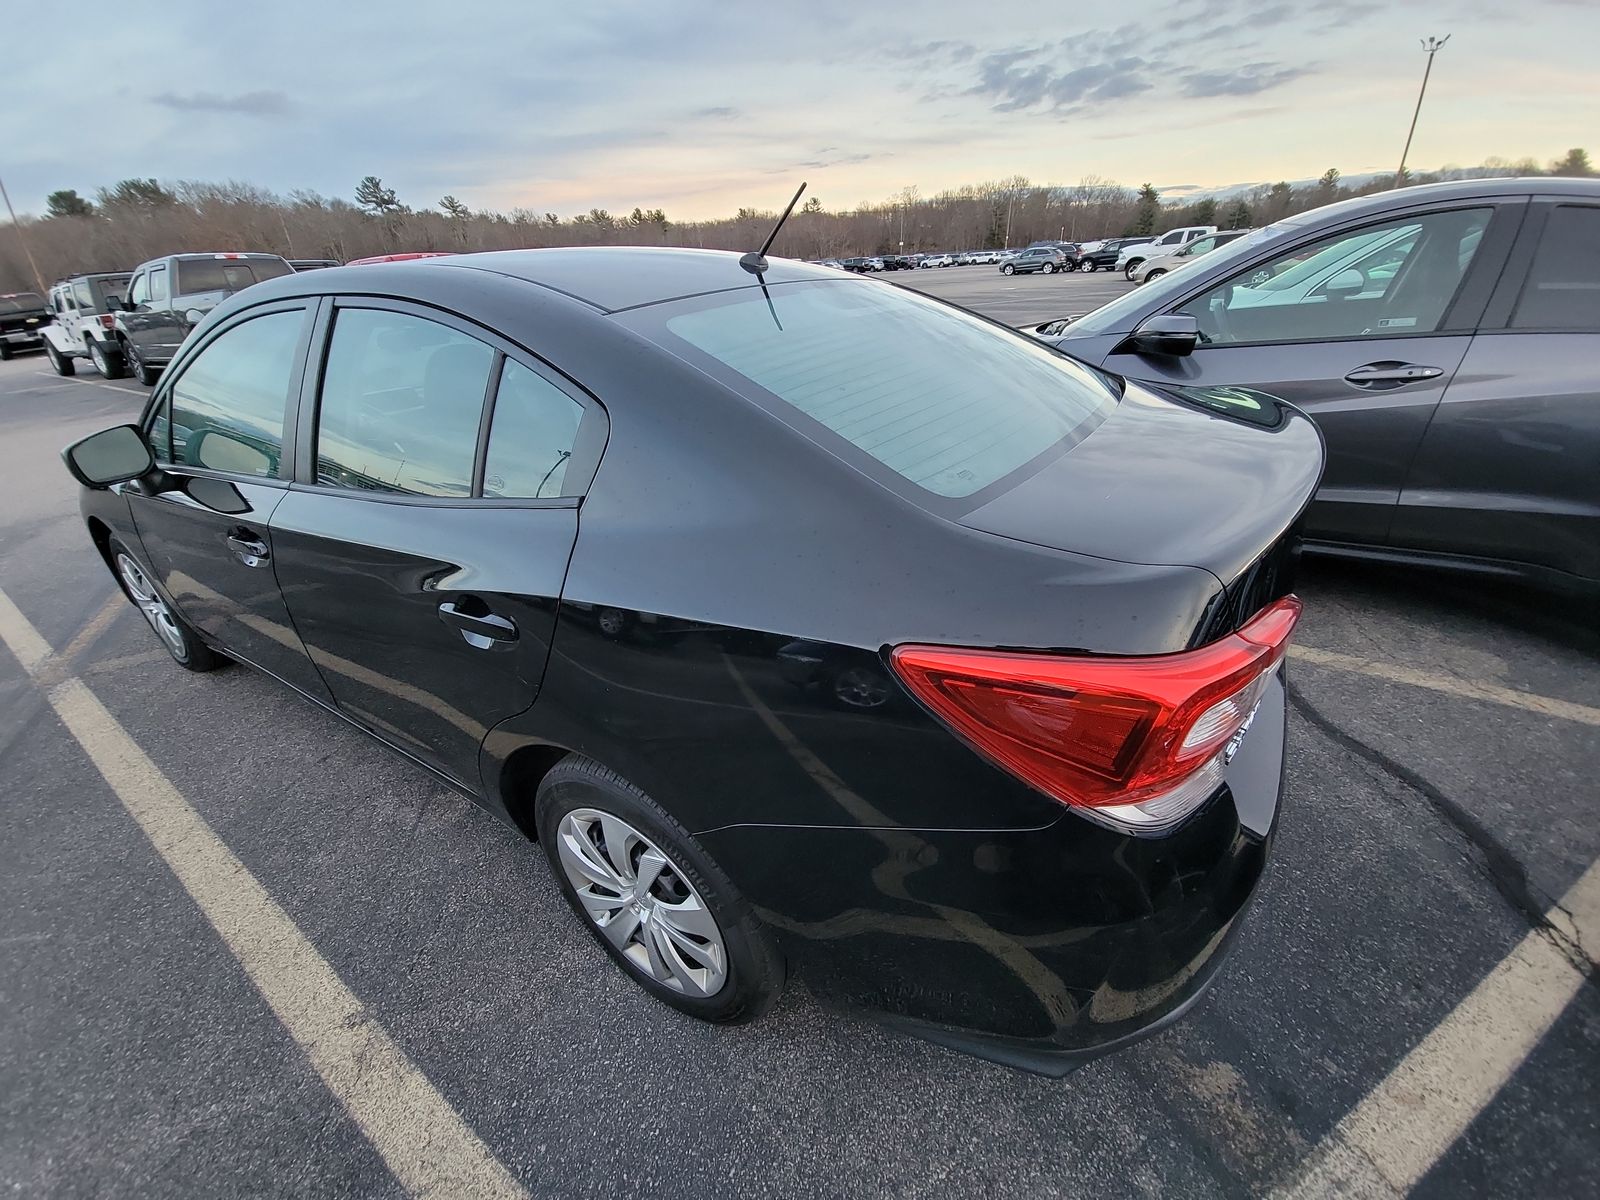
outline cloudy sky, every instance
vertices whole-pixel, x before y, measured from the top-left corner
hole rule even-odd
[[[86,22],[69,38],[50,7],[31,4],[10,14],[0,172],[20,210],[40,212],[47,192],[67,186],[84,193],[127,176],[249,181],[281,192],[302,188],[349,197],[361,175],[376,174],[418,208],[450,192],[472,206],[561,212],[658,206],[682,220],[781,205],[801,177],[830,209],[1014,174],[1056,184],[1091,176],[1177,188],[1394,169],[1423,65],[1422,34],[1453,35],[1437,62],[1410,161],[1417,167],[1477,163],[1489,156],[1553,158],[1580,144],[1600,158],[1600,4],[1585,0],[1126,0],[1096,6],[998,0],[760,3],[706,0],[631,5],[480,0],[275,0],[274,4],[201,3],[153,8],[145,20]]]

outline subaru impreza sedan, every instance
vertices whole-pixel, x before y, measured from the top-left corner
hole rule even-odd
[[[757,1018],[796,972],[816,994],[886,1012],[918,1034],[1010,1064],[1052,1074],[1162,1027],[1195,1003],[1224,957],[1269,858],[1285,773],[1284,655],[1300,609],[1290,590],[1301,515],[1322,472],[1323,445],[1312,421],[1273,400],[1133,385],[953,306],[816,266],[708,252],[597,248],[500,252],[321,270],[260,284],[219,306],[184,344],[138,422],[96,433],[68,450],[90,542],[182,669],[245,662],[396,750],[537,840],[570,907],[617,966],[661,1002],[713,1023]]]

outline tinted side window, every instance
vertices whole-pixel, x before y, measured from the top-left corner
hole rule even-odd
[[[462,497],[470,496],[478,430],[494,352],[487,344],[434,321],[386,310],[346,308],[337,313],[322,384],[316,450],[317,477],[325,485],[414,495]]]
[[[1492,211],[1485,208],[1410,216],[1336,235],[1247,267],[1177,310],[1195,316],[1204,342],[1297,342],[1353,337],[1392,337],[1436,332],[1478,248]]]
[[[75,303],[78,308],[93,310],[96,306],[95,297],[88,281],[81,281],[74,284]]]
[[[483,493],[485,497],[536,498],[562,496],[566,464],[570,458],[584,411],[582,405],[541,376],[518,363],[507,360],[496,399],[487,454]]]
[[[162,303],[168,300],[168,270],[164,267],[159,267],[152,270],[149,281],[150,285],[150,297],[153,304]]]
[[[171,394],[173,462],[268,478],[277,475],[289,388],[305,317],[303,309],[268,314],[232,327],[206,346],[175,381]]]
[[[1511,321],[1512,328],[1600,331],[1600,208],[1562,204],[1551,211]]]

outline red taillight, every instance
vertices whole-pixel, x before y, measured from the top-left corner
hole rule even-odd
[[[114,315],[110,313],[103,313],[98,316],[99,322],[105,330],[110,330],[114,328]]]
[[[1168,793],[1211,764],[1249,719],[1266,687],[1270,671],[1283,658],[1302,606],[1292,595],[1276,602],[1232,635],[1193,651],[1150,657],[1098,658],[901,645],[890,656],[897,672],[913,693],[981,752],[1034,787],[1069,805],[1094,807],[1136,804]]]

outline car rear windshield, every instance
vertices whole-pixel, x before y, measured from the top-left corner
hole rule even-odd
[[[914,292],[880,283],[838,281],[771,287],[770,302],[760,291],[748,289],[669,304],[658,328],[664,344],[765,405],[807,434],[829,433],[816,439],[848,458],[850,447],[935,497],[970,497],[1051,451],[1062,451],[1082,440],[1118,402],[1116,382],[1041,345]],[[739,382],[747,382],[781,403],[772,406]]]
[[[44,299],[36,293],[25,292],[0,296],[0,313],[16,313],[36,311],[45,307]]]
[[[283,259],[263,258],[259,259],[199,259],[179,261],[178,293],[188,295],[213,291],[239,291],[257,282],[294,273]]]
[[[110,311],[106,303],[107,298],[114,296],[121,300],[126,294],[131,275],[117,275],[115,276],[103,276],[75,283],[75,293],[79,307],[101,312]]]

